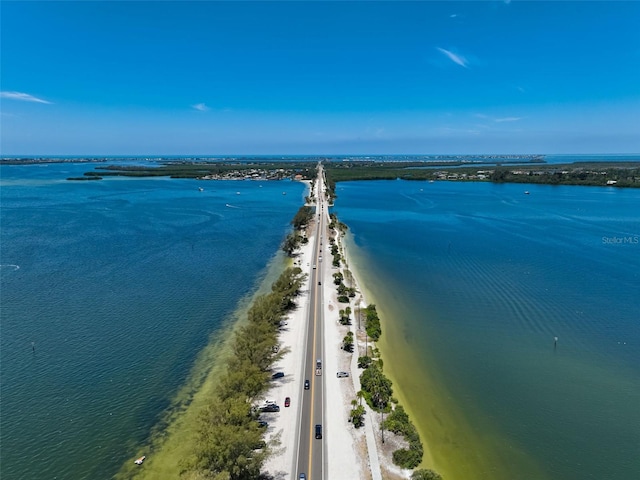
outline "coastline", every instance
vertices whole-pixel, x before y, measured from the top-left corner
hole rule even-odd
[[[322,294],[324,305],[324,372],[326,385],[325,396],[326,411],[333,412],[325,416],[325,433],[327,453],[325,463],[327,478],[346,478],[371,479],[365,441],[362,432],[355,432],[348,420],[351,399],[356,397],[352,384],[336,377],[334,372],[343,370],[350,371],[351,355],[338,349],[342,338],[334,326],[337,315],[335,291],[332,287],[334,270],[326,260],[317,266],[321,271],[323,285]],[[283,381],[276,381],[264,397],[280,402],[288,395],[291,399],[291,407],[282,409],[278,414],[268,414],[267,441],[280,441],[281,449],[266,461],[263,470],[277,478],[293,478],[287,474],[294,471],[297,478],[295,445],[299,434],[299,408],[301,404],[299,392],[303,392],[305,341],[308,327],[309,297],[309,276],[305,281],[297,301],[297,308],[286,317],[287,325],[281,330],[280,339],[281,348],[288,348],[288,353],[274,366],[280,371],[286,372]],[[294,258],[294,265],[299,265],[306,273],[310,272],[315,240],[313,222],[309,228],[309,242],[300,246]],[[330,258],[326,244],[323,249],[325,258]]]
[[[389,352],[381,348],[388,331],[385,321],[386,316],[377,298],[368,286],[371,282],[366,274],[362,259],[358,258],[357,250],[351,233],[349,229],[343,234],[339,236],[339,244],[342,250],[344,267],[351,272],[352,284],[356,288],[359,307],[364,308],[369,305],[374,304],[380,315],[383,332],[379,341],[375,343],[371,340],[367,340],[363,322],[360,329],[356,317],[352,326],[357,343],[356,347],[358,354],[354,354],[356,368],[354,372],[354,382],[359,383],[359,376],[364,370],[357,368],[357,357],[365,354],[373,348],[379,349],[381,358],[385,365],[385,374],[393,383],[393,396],[399,400],[411,420],[418,430],[424,449],[423,459],[418,468],[428,468],[433,470],[447,478],[446,471],[434,462],[428,439],[420,428],[416,421],[416,417],[407,398],[402,393],[401,386],[395,377],[390,375],[388,367],[393,357]],[[371,432],[384,479],[409,479],[413,470],[404,469],[394,464],[392,460],[392,452],[406,443],[402,437],[385,431],[386,443],[382,443],[380,416],[366,406],[367,412],[365,422],[372,424]]]
[[[419,468],[433,469],[446,480],[477,480],[489,478],[507,480],[517,477],[518,471],[513,465],[529,464],[529,471],[538,470],[524,454],[511,445],[504,445],[503,440],[487,425],[486,429],[474,430],[466,419],[470,416],[479,416],[481,412],[463,411],[453,401],[453,395],[446,389],[434,362],[427,351],[420,352],[428,359],[419,363],[420,374],[416,375],[415,358],[417,354],[414,345],[410,345],[411,334],[390,320],[411,314],[403,310],[400,298],[396,297],[392,287],[385,283],[389,295],[374,292],[369,286],[373,284],[373,279],[381,277],[380,273],[371,271],[370,261],[355,243],[352,232],[348,231],[344,238],[344,246],[352,273],[359,281],[360,290],[370,303],[375,304],[380,316],[383,333],[376,345],[384,362],[384,373],[393,383],[394,395],[405,409],[420,435],[424,448],[423,460]],[[501,457],[500,452],[509,452],[510,458]],[[540,472],[536,479],[545,479],[545,475]],[[423,368],[425,363],[433,368]]]
[[[279,250],[269,261],[260,275],[256,278],[253,291],[238,301],[237,307],[225,322],[225,326],[220,330],[212,334],[207,345],[199,354],[184,384],[171,400],[171,405],[152,429],[147,442],[142,445],[135,446],[136,450],[115,475],[114,479],[135,479],[139,480],[172,479],[180,478],[181,462],[192,453],[194,439],[193,430],[198,421],[198,415],[211,396],[226,366],[229,353],[229,340],[233,338],[234,332],[246,322],[246,314],[257,297],[270,291],[271,285],[290,262]],[[134,464],[132,460],[143,455],[147,457],[143,469]]]
[[[326,411],[331,413],[325,416],[325,432],[327,453],[325,463],[327,478],[355,478],[365,480],[397,480],[410,478],[412,470],[405,470],[392,463],[392,452],[407,445],[403,438],[390,432],[385,432],[386,444],[381,441],[380,415],[363,403],[366,410],[364,427],[356,429],[349,421],[352,401],[358,399],[356,394],[360,389],[360,375],[362,371],[357,365],[358,356],[365,351],[364,326],[359,330],[356,315],[357,310],[366,306],[365,299],[373,298],[368,290],[362,288],[352,267],[345,262],[339,267],[331,266],[330,243],[325,242],[322,249],[325,260],[317,266],[321,271],[323,285],[322,292],[324,307],[324,371],[326,386],[325,397]],[[289,478],[287,472],[292,471],[297,472],[293,448],[285,448],[296,438],[298,426],[296,413],[293,407],[300,404],[295,392],[301,392],[304,367],[304,353],[302,340],[306,335],[306,319],[309,311],[308,278],[298,299],[298,308],[287,317],[287,324],[280,336],[281,346],[289,349],[289,353],[275,366],[284,372],[293,372],[294,378],[275,384],[264,397],[278,401],[291,394],[292,407],[281,409],[280,414],[270,415],[267,440],[280,442],[282,449],[266,461],[264,471],[278,478]],[[333,274],[348,268],[354,273],[349,284],[355,287],[359,293],[356,302],[348,304],[338,303]],[[313,255],[313,236],[309,242],[298,250],[294,262],[306,269]],[[357,347],[352,354],[341,349],[342,340],[348,331],[353,332]],[[351,326],[343,326],[338,322],[339,310],[348,305],[352,306]],[[336,232],[336,243],[344,254],[346,250],[343,233]],[[340,371],[350,372],[349,378],[339,378],[333,373]]]
[[[393,464],[392,452],[406,445],[402,437],[385,431],[386,443],[381,442],[380,415],[366,406],[365,428],[356,429],[349,421],[351,404],[360,388],[359,377],[363,370],[357,367],[357,357],[365,353],[364,325],[359,329],[356,311],[370,304],[377,304],[383,326],[383,335],[376,345],[385,361],[385,374],[393,383],[394,393],[418,430],[424,447],[424,456],[420,468],[430,468],[441,474],[447,480],[480,478],[474,469],[449,468],[450,463],[464,457],[465,452],[447,452],[447,461],[438,461],[442,456],[437,440],[427,434],[434,428],[427,429],[412,404],[406,380],[402,375],[403,365],[389,340],[396,332],[389,328],[390,308],[384,298],[377,298],[369,287],[370,277],[351,234],[336,232],[336,241],[342,253],[343,260],[340,267],[331,266],[328,241],[323,248],[326,261],[320,265],[323,283],[325,362],[327,389],[325,400],[327,411],[341,413],[326,416],[327,478],[348,478],[397,480],[410,478],[412,470],[405,470]],[[177,394],[164,418],[153,429],[148,443],[139,449],[114,478],[158,479],[179,477],[181,460],[188,457],[191,449],[190,438],[198,413],[210,396],[225,366],[229,351],[227,341],[235,330],[244,324],[243,318],[257,296],[269,291],[272,283],[288,265],[299,266],[308,273],[313,253],[314,238],[311,234],[308,243],[301,246],[293,259],[286,258],[280,251],[266,265],[264,276],[256,280],[254,292],[239,301],[237,309],[229,319],[224,330],[217,334],[200,354],[187,381]],[[263,414],[264,419],[269,423],[264,440],[276,446],[274,455],[266,461],[263,470],[277,478],[288,478],[288,472],[296,472],[296,453],[293,448],[299,435],[298,410],[304,372],[304,346],[309,308],[309,281],[307,277],[296,301],[298,307],[287,315],[279,337],[280,347],[289,352],[273,366],[275,370],[285,372],[285,378],[273,382],[263,399],[273,399],[281,405],[287,395],[293,400],[290,408],[284,408],[277,414]],[[334,273],[347,269],[351,272],[349,286],[355,287],[358,293],[351,304],[339,304],[333,278]],[[348,305],[352,307],[352,325],[343,327],[338,321],[338,310]],[[344,352],[340,346],[346,331],[351,331],[356,341],[354,353]],[[456,427],[445,420],[447,432],[445,442],[455,446]],[[147,454],[144,468],[135,467],[132,459]],[[333,374],[338,371],[350,372],[349,379],[339,379]],[[434,381],[434,397],[447,396]],[[431,384],[430,372],[423,372],[427,383]],[[487,458],[484,467],[489,468],[496,465]],[[369,350],[375,345],[369,340]],[[411,355],[407,348],[403,355]]]

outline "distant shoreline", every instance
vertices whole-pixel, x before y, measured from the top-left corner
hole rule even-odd
[[[637,155],[616,155],[607,160],[607,155],[597,159],[592,156],[582,159],[577,155],[574,162],[560,163],[548,163],[543,155],[462,155],[402,156],[343,156],[307,156],[280,158],[251,156],[245,157],[160,157],[156,158],[128,157],[90,157],[84,158],[30,157],[0,158],[0,165],[26,165],[56,163],[100,163],[94,170],[85,172],[81,177],[68,177],[67,181],[100,180],[106,177],[119,176],[139,178],[156,177],[184,178],[202,180],[311,180],[317,162],[325,163],[329,191],[335,197],[335,183],[342,181],[379,180],[450,181],[591,186],[605,186],[619,188],[640,188],[640,161]]]

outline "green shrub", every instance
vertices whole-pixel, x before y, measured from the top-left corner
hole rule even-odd
[[[357,406],[351,410],[350,415],[350,420],[353,424],[355,428],[361,428],[364,424],[364,420],[365,408],[362,406]]]
[[[372,358],[368,356],[362,356],[358,358],[358,367],[361,368],[365,369],[369,367],[372,361]]]
[[[414,471],[411,477],[411,480],[443,480],[442,476],[434,471],[429,469],[420,469]]]
[[[295,229],[299,230],[307,226],[310,221],[314,215],[314,208],[309,206],[302,206],[298,211],[291,222]]]
[[[417,467],[421,463],[423,454],[422,450],[418,451],[411,449],[399,449],[394,451],[392,455],[393,463],[403,468],[410,469]]]
[[[371,303],[364,311],[365,315],[366,327],[366,331],[369,337],[376,341],[379,339],[382,333],[381,329],[380,320],[377,313],[375,305]]]
[[[409,417],[402,406],[398,405],[387,418],[383,424],[383,428],[398,434],[402,435],[409,444],[409,448],[394,451],[393,456],[394,463],[404,468],[414,468],[421,463],[423,454],[423,446],[420,440],[419,435],[415,427],[410,421]]]

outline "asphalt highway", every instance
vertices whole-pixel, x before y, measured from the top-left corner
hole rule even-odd
[[[323,196],[324,188],[322,167],[319,167],[319,180],[316,186],[316,231],[314,237],[314,246],[310,276],[310,304],[307,328],[306,349],[304,357],[304,379],[309,381],[309,390],[303,389],[301,396],[302,400],[299,429],[296,462],[296,470],[291,478],[299,479],[300,473],[305,473],[307,480],[324,480],[325,474],[324,439],[326,435],[324,421],[324,379],[326,373],[323,368],[317,369],[317,360],[323,363],[324,355],[323,330],[323,318],[322,271],[326,259],[322,258],[324,243],[327,239],[326,202]],[[317,438],[316,425],[322,425],[322,438]]]

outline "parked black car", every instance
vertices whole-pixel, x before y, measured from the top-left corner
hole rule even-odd
[[[272,379],[275,379],[284,377],[286,375],[282,372],[277,372],[272,375]]]
[[[277,405],[273,404],[269,404],[260,408],[260,411],[263,412],[278,412],[280,411],[280,407]]]

